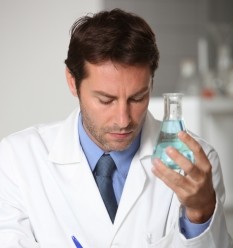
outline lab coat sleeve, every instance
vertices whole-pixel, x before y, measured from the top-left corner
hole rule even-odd
[[[225,198],[225,193],[222,174],[220,163],[218,155],[213,148],[207,151],[207,155],[212,165],[213,184],[215,189],[216,195],[216,207],[209,226],[205,231],[198,236],[191,239],[187,239],[181,234],[180,230],[179,221],[177,221],[176,229],[175,234],[173,238],[173,243],[172,247],[176,247],[183,248],[187,247],[198,248],[206,247],[211,248],[218,248],[222,247],[227,248],[233,248],[233,243],[232,239],[228,233],[225,219],[223,206]],[[205,145],[204,148],[205,151]]]
[[[17,182],[18,180],[16,170],[15,172],[13,163],[11,159],[13,155],[13,151],[11,150],[10,146],[6,140],[2,140],[0,144],[0,248],[8,248],[12,247],[17,248],[38,248],[39,246],[35,239],[33,235],[33,231],[23,201],[22,195],[18,186]]]

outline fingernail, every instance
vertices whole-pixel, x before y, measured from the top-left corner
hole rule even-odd
[[[170,146],[166,148],[166,153],[171,154],[174,150],[174,148]]]
[[[155,165],[158,165],[160,162],[161,161],[157,158],[156,157],[153,161],[154,166]]]
[[[184,131],[181,131],[178,133],[178,137],[184,137],[185,136],[185,132]]]

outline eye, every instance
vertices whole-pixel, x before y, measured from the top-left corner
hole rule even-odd
[[[144,95],[143,97],[139,97],[131,98],[130,101],[133,102],[138,103],[144,101],[146,97]]]
[[[149,92],[144,92],[144,93],[132,96],[133,97],[129,98],[129,101],[135,103],[139,103],[143,102],[149,98]]]
[[[111,99],[99,99],[99,102],[104,105],[108,105],[112,103],[114,101]]]

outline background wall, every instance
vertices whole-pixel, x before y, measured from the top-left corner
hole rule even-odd
[[[65,60],[70,37],[69,32],[71,26],[77,18],[89,12],[95,12],[103,8],[102,0],[90,0],[86,1],[76,0],[63,1],[51,0],[17,0],[0,0],[0,102],[0,138],[8,134],[37,123],[57,120],[62,119],[76,106],[77,102],[71,95],[66,84],[64,73],[64,60]]]

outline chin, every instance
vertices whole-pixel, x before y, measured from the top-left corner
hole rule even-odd
[[[132,143],[131,141],[130,143],[122,144],[116,143],[118,144],[113,144],[105,145],[105,150],[110,151],[123,151],[127,149]]]

